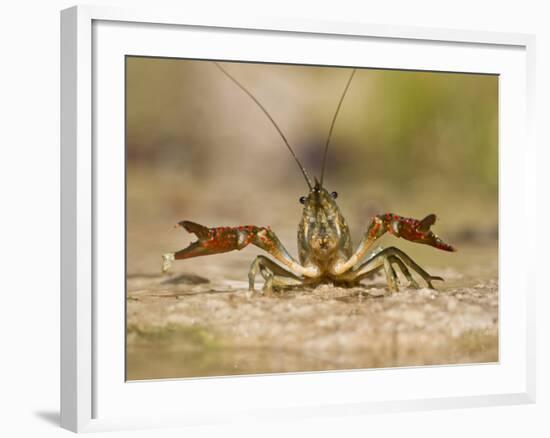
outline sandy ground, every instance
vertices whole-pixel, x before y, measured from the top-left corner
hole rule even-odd
[[[434,231],[459,249],[455,254],[384,235],[375,246],[397,246],[408,254],[431,274],[443,277],[446,282],[433,282],[438,290],[409,290],[403,286],[399,293],[389,294],[382,275],[366,282],[360,289],[342,289],[324,285],[314,290],[295,290],[270,296],[250,295],[247,289],[247,274],[251,261],[263,251],[251,245],[240,251],[176,261],[168,275],[160,275],[161,254],[185,248],[195,238],[173,224],[183,219],[193,220],[208,226],[270,225],[290,253],[296,255],[296,232],[301,213],[299,199],[304,187],[284,187],[266,192],[262,184],[250,185],[247,179],[237,178],[227,183],[227,190],[220,190],[219,182],[189,180],[178,174],[163,172],[152,173],[144,168],[128,173],[127,221],[127,378],[131,380],[365,368],[489,362],[498,361],[498,205],[494,196],[457,192],[434,184],[408,190],[393,190],[370,181],[366,187],[330,184],[339,190],[339,205],[350,226],[354,243],[358,242],[373,214],[392,211],[405,216],[420,218],[433,211],[439,215]]]
[[[382,275],[365,282],[362,288],[343,289],[324,284],[314,290],[297,290],[265,296],[259,293],[250,295],[246,282],[248,267],[256,251],[246,251],[176,263],[172,272],[163,276],[158,271],[144,269],[139,264],[129,267],[127,283],[127,376],[128,380],[265,373],[489,362],[498,361],[498,295],[497,246],[494,242],[481,245],[462,246],[458,253],[443,254],[430,248],[422,248],[417,259],[431,274],[443,276],[446,281],[437,285],[438,290],[401,288],[397,293],[389,294]]]

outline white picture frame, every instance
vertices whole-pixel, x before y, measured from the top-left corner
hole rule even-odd
[[[384,26],[361,23],[316,22],[250,17],[197,16],[188,11],[132,10],[104,7],[80,6],[61,11],[61,90],[61,205],[62,255],[61,266],[61,426],[77,432],[197,424],[253,419],[293,418],[317,415],[344,415],[411,410],[530,403],[535,401],[535,345],[534,272],[526,262],[514,257],[514,250],[526,245],[534,250],[534,237],[513,233],[522,218],[535,217],[535,147],[532,135],[535,39],[532,35]],[[193,380],[125,383],[120,365],[125,360],[120,335],[124,330],[120,301],[109,302],[120,287],[121,297],[125,288],[120,281],[120,251],[124,233],[120,226],[124,194],[120,184],[124,169],[119,147],[124,115],[120,100],[121,85],[120,56],[127,54],[148,54],[181,56],[181,38],[194,38],[193,49],[185,48],[187,57],[228,59],[302,61],[298,42],[307,39],[312,51],[307,63],[323,63],[323,57],[336,57],[336,45],[345,49],[348,44],[366,44],[373,49],[369,66],[392,68],[429,69],[452,71],[475,71],[501,74],[500,117],[500,248],[500,356],[499,364],[285,375],[197,379]],[[351,51],[341,50],[334,61],[347,66],[354,55],[358,66],[367,66]],[[232,36],[224,49],[215,38],[224,31]],[[282,56],[278,39],[292,40],[297,52],[286,45]],[[110,144],[114,155],[96,153],[98,145]],[[254,44],[260,37],[269,39],[269,49]],[[106,107],[102,92],[116,97]],[[110,208],[117,210],[107,222],[103,212]],[[315,44],[324,43],[322,52],[315,52]],[[231,403],[223,394],[234,394]],[[239,54],[239,50],[249,50],[248,55]],[[209,396],[216,393],[216,402]]]

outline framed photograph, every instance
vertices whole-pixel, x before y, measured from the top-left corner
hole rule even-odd
[[[76,431],[187,425],[246,420],[526,403],[534,402],[534,273],[522,251],[535,248],[531,235],[517,232],[535,217],[534,146],[532,136],[534,37],[528,35],[381,26],[357,23],[277,21],[76,6],[61,13],[62,93],[62,405],[61,426]]]

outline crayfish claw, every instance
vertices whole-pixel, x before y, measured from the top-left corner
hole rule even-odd
[[[187,232],[195,234],[199,239],[204,239],[208,238],[210,234],[210,229],[202,225],[189,221],[184,220],[179,222],[178,225],[184,228]]]
[[[421,220],[399,216],[391,213],[388,213],[383,215],[379,215],[375,218],[385,226],[385,229],[394,235],[416,243],[426,244],[445,251],[455,252],[456,248],[451,245],[444,242],[434,233],[429,228],[435,224],[437,218],[435,214],[430,214]]]
[[[434,214],[429,214],[423,219],[419,221],[419,224],[417,229],[422,232],[427,232],[429,231],[431,226],[435,224],[436,220],[436,215]]]
[[[430,232],[433,236],[433,243],[428,243],[435,247],[442,250],[452,252],[456,252],[457,250],[455,247],[442,241],[438,236]]]

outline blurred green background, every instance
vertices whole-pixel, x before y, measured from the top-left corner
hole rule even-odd
[[[274,226],[291,251],[295,248],[295,234],[301,211],[298,198],[307,192],[307,187],[299,170],[275,129],[254,102],[209,61],[132,57],[127,57],[127,187],[129,267],[157,265],[160,253],[178,249],[188,243],[182,230],[175,235],[167,231],[177,220],[188,219],[210,226],[250,224]],[[339,192],[339,203],[356,237],[364,231],[372,215],[388,211],[407,216],[421,217],[434,211],[440,219],[434,230],[453,243],[496,240],[498,227],[498,76],[489,75],[366,69],[360,69],[355,76],[341,109],[333,134],[325,179],[327,190]],[[311,175],[319,176],[323,148],[334,112],[350,72],[347,68],[241,63],[223,63],[225,67],[257,97],[275,119]]]

